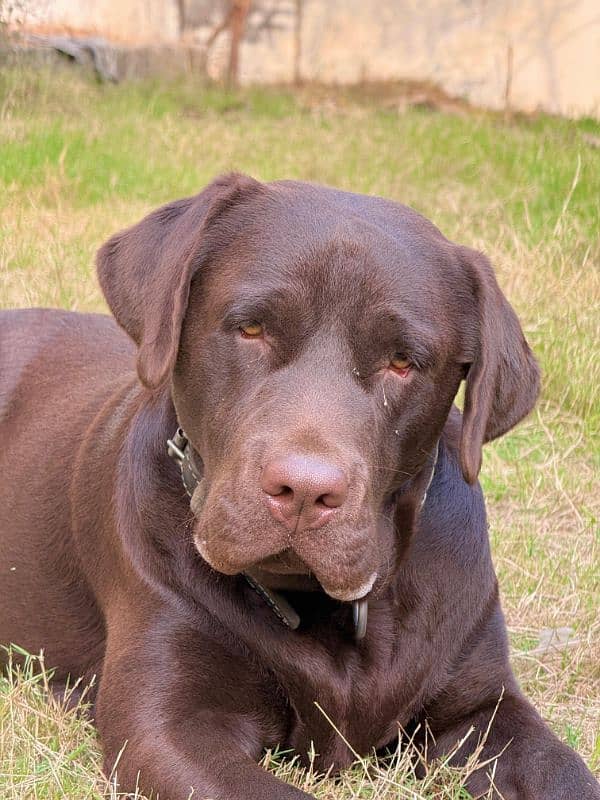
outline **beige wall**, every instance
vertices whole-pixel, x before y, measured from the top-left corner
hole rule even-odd
[[[464,97],[476,104],[497,108],[504,107],[510,60],[513,64],[509,95],[512,107],[525,110],[543,109],[570,115],[593,114],[600,117],[600,0],[385,0],[304,0],[301,33],[302,46],[301,69],[304,78],[328,82],[348,83],[368,79],[405,78],[434,81],[451,94]],[[132,41],[172,42],[178,38],[176,0],[27,0],[43,20]],[[293,77],[294,0],[255,0],[259,8],[250,19],[251,36],[242,46],[241,77],[244,82],[290,81]],[[222,4],[214,0],[214,12],[210,22],[186,34],[201,47],[220,16]],[[226,48],[225,36],[219,37],[207,63],[212,74],[217,75],[223,66]],[[268,10],[277,12],[278,30],[263,31],[260,24]],[[204,9],[212,4],[204,0]]]
[[[68,30],[102,36],[115,40],[138,44],[157,43],[171,43],[177,41],[179,33],[176,3],[172,0],[22,0],[20,13],[27,27],[46,29],[56,32]]]

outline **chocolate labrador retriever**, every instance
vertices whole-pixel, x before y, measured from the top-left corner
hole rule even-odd
[[[498,757],[493,792],[506,800],[599,800],[600,787],[577,755],[556,739],[520,692],[509,666],[506,632],[488,542],[484,504],[477,482],[483,444],[513,427],[532,407],[538,393],[538,370],[514,313],[500,291],[485,256],[447,241],[432,224],[409,208],[381,199],[295,182],[263,184],[241,175],[220,177],[197,196],[168,204],[105,243],[98,255],[99,280],[115,318],[40,309],[8,312],[1,315],[1,523],[0,640],[44,652],[59,681],[71,676],[99,676],[94,712],[109,769],[126,742],[117,771],[122,791],[139,786],[163,799],[298,800],[309,795],[278,780],[257,765],[262,749],[279,745],[304,757],[313,745],[318,767],[339,769],[354,760],[350,748],[365,754],[396,741],[399,729],[432,731],[427,757],[441,757],[473,728],[454,761],[467,759],[497,708],[482,758]],[[476,798],[489,790],[489,765],[474,773],[468,787]],[[466,387],[463,418],[452,404],[463,379]]]

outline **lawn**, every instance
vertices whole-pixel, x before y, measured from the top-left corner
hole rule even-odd
[[[81,310],[106,310],[94,275],[93,252],[112,232],[133,222],[159,203],[195,192],[218,173],[235,169],[262,179],[299,178],[390,197],[413,206],[434,221],[448,237],[486,251],[495,265],[500,283],[517,310],[543,369],[544,392],[536,410],[516,431],[487,447],[481,479],[488,499],[491,541],[511,638],[513,665],[525,690],[560,737],[576,748],[600,777],[600,488],[599,484],[600,286],[600,126],[591,120],[572,122],[547,117],[507,118],[457,107],[456,113],[401,107],[399,87],[337,91],[314,87],[296,91],[252,89],[233,94],[192,84],[100,85],[67,70],[53,75],[14,69],[0,75],[0,307],[46,305]],[[12,799],[101,798],[112,791],[101,776],[98,743],[88,721],[47,696],[47,677],[29,665],[0,680],[0,796]],[[402,798],[422,800],[466,798],[460,773],[440,764],[423,784],[414,783],[409,759],[402,754],[376,769],[363,761],[336,783],[301,773],[275,753],[264,756],[270,767],[328,800]],[[561,628],[558,647],[546,643]]]

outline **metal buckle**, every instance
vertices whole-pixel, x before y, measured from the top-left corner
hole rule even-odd
[[[181,466],[185,458],[185,450],[188,444],[188,440],[181,428],[178,428],[172,439],[168,439],[167,442],[168,455]]]

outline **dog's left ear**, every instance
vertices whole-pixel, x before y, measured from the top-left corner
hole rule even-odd
[[[99,249],[97,257],[98,276],[104,294],[117,321],[138,346],[137,370],[141,382],[149,388],[157,388],[170,377],[177,354],[183,318],[187,308],[192,277],[204,266],[212,251],[219,248],[220,240],[215,228],[220,220],[239,205],[250,200],[263,187],[260,183],[245,175],[231,174],[218,177],[198,195],[173,202],[154,211],[136,225],[115,235]]]
[[[484,255],[466,248],[460,248],[463,262],[470,273],[476,305],[475,340],[472,345],[473,359],[468,366],[463,416],[460,451],[461,468],[466,481],[474,484],[480,470],[483,444],[503,434],[512,428],[532,409],[539,394],[540,384],[539,368],[527,343],[516,315],[499,288],[491,264]]]

